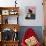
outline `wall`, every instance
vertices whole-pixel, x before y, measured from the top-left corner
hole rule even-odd
[[[42,0],[23,0],[25,1],[21,0],[20,3],[21,1],[21,6],[22,10],[20,11],[21,15],[20,16],[21,20],[19,19],[22,26],[43,26],[43,11]],[[36,19],[34,20],[25,20],[26,12],[25,10],[26,6],[35,6],[36,8]]]
[[[43,26],[44,22],[42,21],[44,20],[43,17],[44,19],[43,13],[43,9],[42,2],[44,1],[40,0],[17,0],[18,4],[19,5],[16,5],[20,7],[20,11],[19,16],[20,14],[19,19],[19,24],[22,26]],[[27,6],[35,6],[36,8],[36,19],[34,20],[25,20],[26,12],[26,10],[25,10]],[[13,2],[16,0],[8,0],[10,1],[6,0],[0,0],[0,6],[4,7],[5,5],[5,7],[8,6],[9,7],[10,6],[14,6],[15,3]]]

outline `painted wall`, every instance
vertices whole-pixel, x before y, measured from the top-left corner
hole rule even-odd
[[[44,23],[43,22],[44,19],[42,18],[44,18],[43,13],[43,9],[42,2],[44,1],[40,0],[17,0],[17,4],[18,2],[17,6],[21,7],[20,8],[19,12],[20,10],[19,15],[20,15],[19,18],[19,24],[22,26],[43,26]],[[36,8],[36,19],[34,20],[25,20],[25,17],[27,13],[25,9],[26,9],[27,6],[35,6]],[[6,0],[0,0],[0,6],[5,7],[3,6],[8,7],[6,6],[10,7],[8,6],[14,6],[15,5],[14,1],[16,0],[8,0],[10,1]]]
[[[19,1],[21,2],[21,6],[22,10],[19,12],[22,14],[19,15],[21,15],[19,19],[22,26],[43,26],[43,11],[42,0],[26,0],[22,1],[24,0]],[[36,8],[36,19],[34,20],[25,20],[26,13],[25,8],[26,10],[26,6],[35,6]],[[20,19],[21,17],[21,21]],[[21,13],[21,12],[22,12],[23,13]]]

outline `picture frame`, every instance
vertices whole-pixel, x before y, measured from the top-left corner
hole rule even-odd
[[[26,19],[31,19],[35,20],[36,18],[36,7],[34,6],[27,6],[26,9],[27,14],[25,18]]]
[[[9,10],[2,10],[2,15],[9,15]]]
[[[18,12],[15,10],[10,10],[9,13],[11,15],[17,15]]]

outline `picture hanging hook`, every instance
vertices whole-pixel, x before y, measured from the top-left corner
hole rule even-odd
[[[17,3],[16,1],[18,0],[15,0],[15,8]]]

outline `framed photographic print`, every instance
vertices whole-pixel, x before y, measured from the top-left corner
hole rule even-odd
[[[10,15],[14,15],[14,10],[10,10],[9,13]]]
[[[2,10],[2,15],[9,15],[9,10]]]
[[[15,10],[10,10],[9,13],[11,15],[17,15],[18,12]]]
[[[27,6],[26,11],[27,9],[27,14],[25,18],[26,19],[35,19],[36,17],[36,7],[34,6]]]

